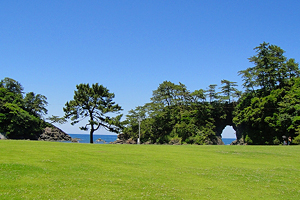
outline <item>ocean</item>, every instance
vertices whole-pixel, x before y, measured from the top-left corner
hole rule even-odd
[[[222,142],[223,141],[225,145],[230,145],[234,140],[235,142],[236,138],[222,138]]]
[[[117,137],[117,135],[98,135],[94,134],[93,137],[94,143],[99,144],[104,144],[103,139],[107,145],[108,143],[116,141]],[[90,143],[90,135],[88,134],[67,134],[70,135],[73,139],[76,138],[80,139],[79,142],[80,143]],[[98,141],[96,140],[100,139],[103,141]]]
[[[117,138],[117,135],[94,135],[93,140],[94,138],[94,143],[99,144],[104,144],[104,142],[102,141],[98,142],[97,140],[99,139],[104,140],[108,145],[110,142],[114,142]],[[72,138],[76,138],[80,139],[79,142],[80,143],[89,143],[90,141],[90,135],[88,134],[69,134]],[[229,145],[237,138],[222,138],[222,142],[223,141],[225,145]]]

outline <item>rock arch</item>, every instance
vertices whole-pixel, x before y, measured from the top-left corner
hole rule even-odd
[[[223,110],[223,114],[226,114],[226,118],[224,119],[219,116],[215,118],[215,131],[216,135],[220,140],[222,137],[222,133],[226,126],[232,126],[236,133],[236,139],[238,140],[242,138],[242,134],[241,133],[236,125],[233,121],[233,110],[234,112],[235,103],[226,103],[224,106]]]

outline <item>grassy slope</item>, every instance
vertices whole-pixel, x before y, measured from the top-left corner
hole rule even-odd
[[[0,199],[300,199],[300,146],[190,146],[138,145],[99,145],[28,141],[0,141]]]

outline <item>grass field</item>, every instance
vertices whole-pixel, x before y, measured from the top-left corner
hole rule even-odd
[[[50,142],[0,140],[0,199],[294,199],[300,199],[300,146],[207,146],[185,145],[180,146],[158,145],[105,145],[77,144]]]

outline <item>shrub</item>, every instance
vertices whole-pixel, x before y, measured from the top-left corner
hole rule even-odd
[[[299,145],[300,143],[300,135],[299,135],[293,139],[293,144],[295,144]]]
[[[245,139],[245,143],[250,144],[254,143],[253,142],[251,138],[247,135],[246,135]]]
[[[169,144],[174,145],[181,145],[182,138],[177,136],[176,136],[172,138],[171,138],[169,142]]]
[[[274,139],[273,142],[274,145],[278,145],[282,143],[281,142],[277,137],[272,138]]]

